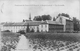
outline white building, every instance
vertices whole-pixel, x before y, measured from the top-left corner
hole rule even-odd
[[[36,33],[38,28],[39,30],[39,24],[42,22],[37,21],[39,22],[33,21],[29,21],[31,22],[25,22],[13,23],[3,23],[1,28],[1,32],[2,31],[8,30],[13,32],[17,32],[21,30],[26,30],[27,28],[28,23],[29,25],[29,29],[32,30],[33,28]]]
[[[19,32],[17,31],[22,30],[26,28],[26,26],[22,26],[25,24],[23,23],[6,23],[2,26],[1,31],[8,30],[14,32]]]
[[[66,17],[61,16],[55,19],[57,20],[55,21],[48,20],[44,21],[30,21],[32,20],[24,22],[12,23],[3,23],[1,29],[1,31],[8,30],[12,31],[13,32],[17,32],[21,30],[26,30],[27,29],[27,25],[29,25],[30,32],[33,28],[34,32],[40,31],[38,32],[53,32],[57,31],[55,32],[62,31],[71,31],[69,32],[73,31],[73,21],[70,19]]]

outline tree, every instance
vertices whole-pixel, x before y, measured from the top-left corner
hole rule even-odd
[[[73,21],[74,31],[79,31],[79,21],[74,17],[73,16]]]
[[[33,29],[29,32],[34,32],[34,29]]]
[[[27,25],[26,32],[30,32],[29,26],[29,22]]]
[[[39,32],[39,29],[37,29],[37,32]]]
[[[57,20],[55,19],[57,18],[53,17],[53,21]]]
[[[51,20],[51,16],[49,15],[43,15],[41,16],[43,21],[47,20]]]
[[[4,32],[10,32],[10,30],[4,30]]]
[[[35,16],[33,20],[37,21],[41,21],[42,19],[42,17],[40,16]]]
[[[43,21],[47,20],[51,20],[51,16],[49,15],[43,15],[41,16],[35,16],[33,20],[38,21],[42,21],[43,19]]]
[[[67,14],[63,13],[60,15],[67,17],[71,17]]]
[[[25,22],[24,18],[23,21],[24,22]]]
[[[71,17],[67,14],[63,13],[59,13],[57,17],[62,16],[69,18]]]
[[[25,31],[23,30],[21,30],[16,33],[25,34]]]

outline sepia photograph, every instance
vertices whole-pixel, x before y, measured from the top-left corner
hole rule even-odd
[[[80,51],[80,0],[0,0],[0,51]]]

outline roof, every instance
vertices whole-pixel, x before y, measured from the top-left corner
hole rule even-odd
[[[70,21],[73,22],[73,20],[67,19],[66,20],[66,21]]]
[[[42,23],[40,22],[42,21],[30,21],[28,22],[24,22],[12,23],[5,23],[2,25],[7,26],[25,26],[29,25],[33,26],[37,26]]]
[[[72,20],[72,18],[70,17],[60,16],[58,17],[56,17],[56,19],[60,17],[66,18],[65,19],[73,21]]]
[[[38,26],[38,25],[42,23],[40,22],[28,22],[30,23],[25,23],[24,26],[27,25],[34,26]]]
[[[19,23],[5,23],[4,26],[22,26],[26,23],[21,23],[23,22]]]
[[[45,21],[35,21],[23,22],[11,23],[6,23],[2,25],[5,26],[27,26],[28,25],[33,26],[37,26],[41,24],[56,24],[63,25],[59,22],[48,20]]]
[[[58,24],[63,25],[59,22],[48,20],[47,20],[41,24]]]
[[[61,16],[57,16],[56,19],[60,17],[64,17],[70,19],[72,18],[70,17],[68,17],[60,15]]]

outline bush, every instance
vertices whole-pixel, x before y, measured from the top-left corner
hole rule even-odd
[[[26,30],[26,32],[30,32],[29,24],[28,23]]]
[[[39,30],[36,31],[39,32]]]
[[[23,30],[21,30],[16,33],[25,34],[25,31]]]
[[[6,31],[2,31],[5,32],[10,32],[10,30],[4,30]]]
[[[34,29],[33,29],[29,32],[34,32]]]

